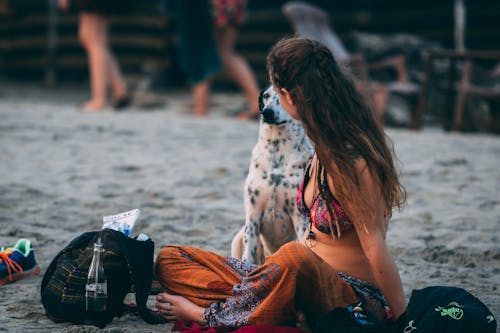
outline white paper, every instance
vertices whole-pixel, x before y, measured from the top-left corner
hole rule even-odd
[[[112,229],[121,232],[130,237],[131,235],[137,219],[139,217],[140,211],[139,209],[134,209],[132,210],[113,215],[105,216],[103,218],[103,229],[107,228],[108,229]]]

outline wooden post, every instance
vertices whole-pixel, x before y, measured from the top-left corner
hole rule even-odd
[[[48,23],[47,46],[47,58],[45,78],[45,82],[46,86],[50,87],[54,87],[56,80],[56,55],[58,40],[57,30],[58,24],[58,0],[48,0]]]
[[[423,54],[424,60],[424,73],[423,80],[417,107],[413,115],[411,127],[416,130],[421,129],[422,123],[423,114],[427,106],[427,98],[429,93],[432,76],[433,68],[432,59],[431,55],[425,53]]]
[[[465,38],[466,16],[466,11],[465,7],[464,0],[455,0],[454,7],[454,17],[455,25],[454,34],[455,50],[459,52],[465,51]]]
[[[452,131],[460,131],[462,125],[463,119],[463,113],[465,106],[465,102],[467,93],[467,89],[469,85],[472,72],[472,63],[470,60],[464,62],[463,71],[458,90],[457,97],[455,104],[455,107]]]
[[[444,117],[442,118],[442,122],[445,130],[451,130],[453,126],[453,121],[455,93],[454,88],[457,75],[457,58],[449,58],[449,64],[447,78],[446,99],[445,104]]]

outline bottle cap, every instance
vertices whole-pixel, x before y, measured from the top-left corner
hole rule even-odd
[[[139,241],[145,241],[149,239],[149,236],[143,233],[140,233],[137,237],[136,239]]]

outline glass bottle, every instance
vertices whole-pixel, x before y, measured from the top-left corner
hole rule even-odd
[[[107,282],[103,267],[101,255],[104,251],[100,238],[97,243],[94,243],[94,247],[92,261],[89,269],[86,287],[85,290],[86,308],[86,312],[101,313],[106,311],[107,295]]]

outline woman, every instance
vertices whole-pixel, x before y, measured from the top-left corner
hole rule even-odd
[[[238,28],[242,26],[246,19],[246,14],[247,0],[211,0],[212,16],[212,23],[214,27],[216,43],[222,63],[226,72],[242,89],[248,102],[248,110],[238,114],[238,119],[245,120],[256,118],[260,115],[258,108],[258,97],[260,92],[256,78],[251,68],[243,57],[235,51],[238,34]]]
[[[85,0],[78,0],[77,4],[79,12],[79,30],[78,34],[80,42],[87,53],[90,76],[91,92],[91,97],[89,101],[83,104],[82,111],[89,112],[99,111],[107,106],[107,95],[108,87],[111,88],[113,99],[112,106],[116,109],[120,109],[126,107],[131,102],[126,83],[117,61],[109,45],[108,34],[109,36],[109,28],[108,15],[125,14],[128,10],[128,2],[115,0],[109,1]],[[69,6],[69,0],[59,0],[59,5],[63,10],[67,10]]]
[[[366,105],[350,79],[342,73],[329,50],[318,42],[303,38],[289,38],[278,42],[269,53],[267,62],[270,78],[282,106],[293,117],[301,121],[315,147],[315,153],[310,161],[297,197],[298,208],[312,219],[303,242],[292,242],[283,246],[260,266],[249,266],[232,258],[224,258],[212,253],[189,247],[163,247],[158,256],[156,266],[158,278],[168,293],[159,294],[157,306],[171,321],[180,318],[214,326],[239,326],[249,324],[279,325],[292,323],[302,311],[310,324],[335,307],[344,307],[361,302],[361,307],[380,319],[398,318],[405,310],[405,300],[398,272],[385,240],[388,220],[394,207],[399,207],[405,202],[405,192],[398,179],[391,152],[370,108]]]
[[[242,88],[249,105],[249,110],[237,114],[239,120],[248,120],[259,116],[258,103],[259,90],[257,81],[251,68],[242,56],[235,51],[238,29],[245,21],[247,0],[202,0],[192,1],[178,0],[176,4],[180,15],[178,24],[180,33],[181,64],[187,75],[192,88],[193,104],[193,115],[201,117],[208,115],[208,104],[212,78],[223,68],[229,76]]]
[[[188,80],[192,90],[193,104],[193,115],[201,117],[207,115],[208,104],[210,88],[212,77],[220,71],[222,67],[216,45],[212,26],[211,17],[210,5],[207,0],[179,0],[173,3],[178,12],[177,23],[179,30],[179,40],[181,67],[187,75]]]

